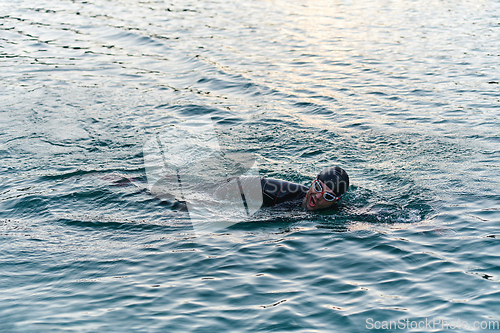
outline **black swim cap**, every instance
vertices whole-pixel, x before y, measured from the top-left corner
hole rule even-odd
[[[347,192],[349,185],[349,179],[348,175],[345,170],[339,167],[328,167],[323,170],[318,174],[317,178],[320,180],[334,192],[336,196],[340,196]]]

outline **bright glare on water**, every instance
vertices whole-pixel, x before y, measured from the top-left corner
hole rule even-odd
[[[500,3],[496,0],[336,0],[328,1],[218,0],[208,1],[70,0],[0,1],[0,321],[0,332],[299,332],[420,331],[491,331],[500,329],[500,161]],[[207,117],[212,119],[214,135],[203,141],[207,152],[217,151],[222,157],[243,156],[253,174],[309,185],[321,168],[337,164],[349,172],[351,187],[335,210],[311,214],[300,210],[262,210],[245,219],[225,207],[206,209],[221,227],[211,233],[198,234],[189,216],[170,196],[148,185],[147,140]],[[183,148],[161,157],[164,163],[192,163],[191,181],[180,194],[203,201],[203,187],[194,180],[220,177],[221,168],[196,168],[198,155]],[[180,136],[177,147],[192,147],[193,138]],[[229,175],[242,171],[236,166],[224,171]]]

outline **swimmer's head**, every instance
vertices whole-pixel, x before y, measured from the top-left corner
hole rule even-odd
[[[326,186],[331,189],[334,194],[338,197],[342,196],[348,190],[349,184],[349,178],[347,172],[343,169],[339,167],[329,167],[324,169],[318,174],[317,179],[322,181]]]
[[[308,210],[319,210],[329,208],[337,202],[348,189],[349,185],[349,178],[345,170],[339,167],[329,167],[320,172],[313,182],[303,201],[302,206],[303,207]]]

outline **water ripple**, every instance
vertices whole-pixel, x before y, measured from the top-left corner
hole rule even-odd
[[[36,3],[22,0],[11,3],[3,1],[0,12],[1,105],[0,140],[0,245],[2,332],[53,330],[81,331],[310,331],[341,332],[366,331],[368,318],[381,322],[432,319],[475,321],[498,320],[498,222],[500,218],[498,187],[498,15],[500,8],[494,1],[357,2],[217,1],[47,1]],[[153,134],[204,115],[211,115],[224,154],[245,153],[257,160],[260,174],[308,185],[321,168],[334,164],[348,169],[352,186],[336,208],[317,214],[298,211],[262,210],[249,219],[207,236],[195,235],[189,216],[178,203],[153,197],[147,186],[143,156],[143,143]]]

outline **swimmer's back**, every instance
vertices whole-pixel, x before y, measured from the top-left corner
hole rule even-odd
[[[263,198],[263,207],[267,207],[281,204],[287,202],[291,202],[296,203],[300,205],[307,192],[309,189],[303,185],[281,180],[261,177],[261,182]]]

